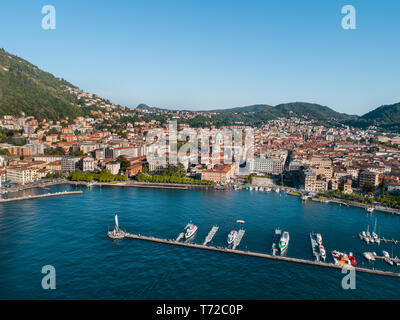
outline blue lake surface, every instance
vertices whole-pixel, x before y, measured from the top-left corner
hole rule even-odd
[[[95,187],[91,189],[81,188],[83,195],[42,199],[0,204],[0,299],[398,299],[400,295],[400,279],[357,273],[355,290],[343,290],[341,284],[343,276],[340,270],[256,258],[126,239],[116,242],[107,238],[106,231],[113,228],[114,215],[118,214],[121,228],[133,233],[171,239],[176,238],[190,220],[200,227],[193,241],[201,244],[213,225],[221,227],[210,245],[225,246],[228,233],[237,228],[236,219],[245,220],[246,233],[238,249],[270,253],[275,227],[290,232],[290,242],[287,256],[312,259],[309,235],[311,231],[321,233],[328,256],[328,262],[332,262],[330,252],[335,249],[346,252],[353,252],[360,266],[400,272],[400,267],[392,267],[381,261],[369,264],[362,256],[363,251],[376,251],[380,256],[383,249],[400,257],[400,247],[387,244],[371,246],[360,241],[358,233],[370,226],[371,232],[377,219],[377,232],[388,238],[400,239],[400,217],[378,212],[368,216],[365,210],[343,206],[310,202],[303,203],[299,198],[283,194],[243,191],[166,190],[107,187]],[[44,265],[53,265],[56,269],[56,290],[42,290],[41,283],[43,275],[41,271]],[[42,193],[81,189],[73,186],[63,185],[44,190],[40,189],[31,192]]]

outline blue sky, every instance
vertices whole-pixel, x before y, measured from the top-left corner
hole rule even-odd
[[[111,1],[93,0],[25,0],[2,1],[0,13],[0,47],[29,61],[43,69],[67,80],[83,89],[110,99],[114,102],[133,107],[142,102],[152,106],[186,108],[199,110],[240,106],[263,103],[274,105],[287,102],[304,101],[323,104],[341,112],[363,114],[380,105],[400,102],[400,0],[350,0],[346,1],[334,0],[259,0],[115,0]],[[41,8],[49,3],[56,7],[57,30],[46,31],[41,28]],[[344,30],[341,26],[341,7],[348,3],[357,9],[357,30]]]

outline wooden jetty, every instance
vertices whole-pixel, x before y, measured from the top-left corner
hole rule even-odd
[[[213,226],[212,228],[205,239],[204,243],[202,244],[205,245],[206,245],[211,242],[213,238],[219,229],[219,227],[217,226]]]
[[[282,261],[322,267],[336,269],[341,269],[349,266],[336,265],[331,263],[321,262],[289,257],[283,256],[276,256],[269,254],[238,250],[220,247],[206,246],[206,245],[191,243],[178,242],[174,240],[169,240],[152,237],[145,236],[141,235],[137,235],[126,233],[125,238],[164,244],[198,249],[211,251],[224,253],[228,253],[254,257],[261,258],[278,261]],[[377,275],[395,277],[400,279],[400,273],[386,271],[380,270],[357,267],[353,267],[356,272],[359,272]]]
[[[277,244],[279,244],[280,237],[282,233],[282,230],[280,228],[276,228],[275,231],[272,242],[272,246],[271,250],[272,254],[274,257],[279,250],[277,247]]]
[[[318,249],[318,244],[314,237],[314,234],[312,233],[310,233],[310,238],[312,250],[313,255],[316,259],[317,262],[321,261],[320,260],[320,256],[319,251],[316,250],[317,247]]]
[[[44,198],[53,197],[65,196],[82,194],[84,192],[80,191],[70,191],[68,192],[66,191],[64,192],[50,193],[46,194],[36,195],[32,195],[7,199],[0,199],[0,203],[5,203],[18,201],[29,200]]]
[[[239,230],[238,234],[235,240],[234,241],[233,245],[232,250],[236,250],[236,249],[239,245],[245,233],[245,231],[246,230],[242,229],[240,230]]]

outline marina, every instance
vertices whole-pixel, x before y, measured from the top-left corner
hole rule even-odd
[[[296,258],[281,256],[272,255],[264,253],[260,253],[249,251],[245,251],[233,249],[209,246],[199,244],[179,242],[174,240],[163,239],[141,235],[126,233],[124,238],[136,240],[146,241],[156,243],[178,246],[197,249],[206,250],[224,253],[228,253],[260,258],[268,259],[278,261],[282,261],[295,263],[300,264],[316,266],[335,269],[342,269],[343,266],[335,264]],[[400,278],[400,273],[385,271],[382,270],[354,267],[355,271],[359,272],[391,277]]]
[[[315,261],[289,257],[282,255],[277,256],[274,250],[272,255],[268,254],[249,251],[236,250],[240,243],[245,233],[245,229],[240,229],[237,236],[234,239],[232,248],[226,247],[227,248],[211,246],[206,245],[212,240],[219,228],[218,226],[213,226],[202,245],[188,242],[179,242],[184,237],[188,238],[187,234],[181,233],[176,240],[164,239],[140,235],[131,234],[120,230],[117,215],[115,215],[115,225],[114,230],[107,233],[108,237],[114,240],[120,240],[125,238],[179,246],[220,252],[231,253],[274,260],[278,260],[283,261],[309,265],[340,269],[345,267],[349,267],[350,261],[352,266],[356,271],[373,274],[400,278],[400,273],[393,272],[374,269],[363,268],[357,267],[357,264],[352,253],[344,254],[337,252],[337,255],[333,254],[337,259],[339,255],[344,256],[348,263],[345,263],[336,259],[334,264],[325,262],[326,256],[324,248],[321,253],[322,243],[322,236],[319,234],[310,233],[310,237],[313,255],[316,259]],[[391,258],[387,252],[383,251],[384,257],[375,256],[375,258],[384,260],[391,265],[400,265],[400,258]],[[193,233],[197,231],[197,226],[190,223],[185,227],[187,233],[194,228]],[[281,229],[276,229],[274,238],[282,233]],[[284,231],[284,235],[289,233]]]

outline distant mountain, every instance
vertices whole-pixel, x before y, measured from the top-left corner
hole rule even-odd
[[[347,122],[349,125],[362,128],[366,128],[373,125],[385,131],[400,132],[400,103],[389,105],[384,105],[377,108],[356,119],[353,119]]]
[[[263,104],[259,104],[257,105],[253,105],[242,107],[231,108],[225,109],[219,109],[208,111],[209,112],[228,112],[239,113],[254,112],[258,112],[263,111],[261,112],[268,111],[272,111],[273,107],[269,105]]]
[[[383,124],[400,123],[400,102],[395,104],[389,105],[385,105],[381,106],[370,112],[369,112],[361,117],[360,119],[368,121],[374,124]]]

